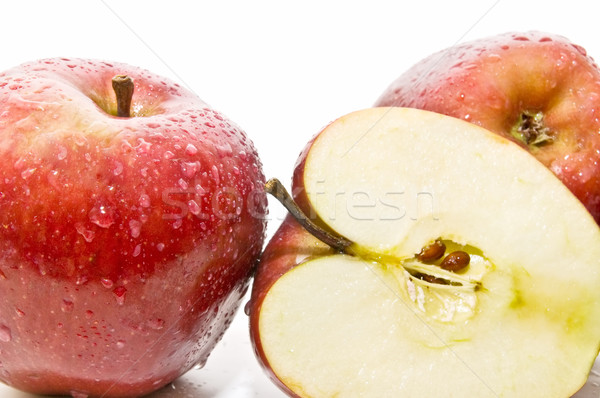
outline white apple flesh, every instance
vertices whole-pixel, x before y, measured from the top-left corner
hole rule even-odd
[[[265,251],[255,279],[250,328],[260,360],[286,392],[303,397],[361,396],[452,397],[569,397],[585,383],[600,346],[600,229],[581,203],[549,170],[519,146],[470,123],[420,110],[396,108],[374,108],[349,114],[323,129],[298,161],[302,179],[295,178],[294,190],[306,189],[297,202],[310,206],[319,223],[354,242],[345,254],[322,250],[294,220],[287,220]],[[446,244],[446,254],[464,249],[470,256],[468,267],[456,272],[441,269],[440,261],[421,262],[416,253],[439,238]]]

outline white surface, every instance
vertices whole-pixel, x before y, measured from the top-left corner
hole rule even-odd
[[[262,157],[265,174],[289,183],[296,157],[310,137],[331,120],[348,112],[370,106],[389,83],[403,71],[426,55],[462,41],[512,30],[544,30],[566,36],[600,58],[598,15],[594,2],[573,0],[566,2],[503,0],[468,1],[456,0],[451,2],[423,0],[411,2],[373,0],[369,2],[308,0],[303,2],[253,1],[170,2],[146,0],[121,2],[114,0],[48,2],[23,0],[4,3],[2,9],[0,70],[37,58],[58,56],[98,58],[126,62],[146,68],[180,82],[242,126],[253,139]],[[247,319],[241,310],[234,323],[204,369],[193,371],[152,397],[186,398],[219,397],[282,397],[259,369],[248,340]],[[270,235],[276,229],[285,212],[280,206],[271,201]],[[577,397],[600,397],[599,376],[596,372],[594,383]],[[0,385],[0,396],[4,398],[33,397]]]

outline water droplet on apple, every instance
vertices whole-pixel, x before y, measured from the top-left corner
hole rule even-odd
[[[109,228],[115,221],[114,211],[110,208],[104,205],[100,205],[91,209],[88,215],[91,222],[103,228]]]
[[[87,393],[75,390],[71,390],[70,393],[71,397],[74,398],[87,398],[90,396]]]
[[[119,349],[123,349],[124,348],[126,344],[124,340],[118,340],[116,343],[116,347]]]
[[[137,244],[139,245],[136,245],[132,254],[133,257],[136,257],[140,255],[141,251],[141,244]]]
[[[221,145],[219,145],[217,146],[217,150],[220,156],[225,157],[230,157],[233,153],[233,151],[231,145],[227,142],[226,142]]]
[[[173,152],[169,151],[166,151],[163,155],[164,158],[167,159],[171,159],[175,156]]]
[[[85,227],[83,223],[77,223],[76,222],[75,227],[78,233],[82,235],[86,241],[87,243],[92,242],[95,236],[95,232],[86,228]]]
[[[200,168],[200,164],[197,160],[196,162],[183,162],[181,166],[182,173],[185,177],[190,178],[194,177],[197,173]]]
[[[220,181],[220,178],[219,171],[216,165],[213,165],[211,169],[211,174],[217,185],[219,185]]]
[[[122,163],[117,161],[115,161],[113,170],[113,174],[116,176],[120,175],[123,171],[124,168]]]
[[[158,243],[156,246],[157,250],[160,252],[162,252],[164,250],[165,246],[165,244],[163,243]]]
[[[37,169],[38,168],[28,168],[21,172],[21,176],[23,179],[27,179],[33,175]]]
[[[18,308],[16,308],[15,311],[18,317],[21,318],[25,317],[25,312]]]
[[[203,358],[202,358],[195,364],[193,368],[196,370],[200,370],[200,369],[204,368],[207,362],[207,358],[205,357]]]
[[[100,281],[103,286],[108,289],[108,288],[112,288],[112,287],[114,283],[110,278],[101,278],[101,280]]]
[[[94,314],[93,311],[89,310],[88,309],[85,313],[85,317],[88,319],[91,319],[92,318]]]
[[[131,220],[129,221],[130,233],[132,238],[137,238],[140,236],[142,223],[140,221],[136,220]]]
[[[197,147],[190,143],[186,146],[185,153],[188,155],[192,156],[197,154],[198,152],[198,151]]]
[[[183,179],[179,179],[178,182],[179,187],[185,190],[189,187],[188,183]]]
[[[196,184],[195,189],[196,193],[198,193],[200,195],[204,195],[206,192],[207,191],[203,188],[201,184]]]
[[[1,269],[0,271],[0,280],[6,280],[7,278],[5,274]]]
[[[150,198],[147,194],[142,194],[140,197],[139,202],[140,206],[145,208],[150,207],[151,203]]]
[[[125,300],[125,296],[127,291],[126,287],[120,286],[113,290],[113,294],[115,295],[117,303],[120,305],[123,305]]]
[[[195,215],[199,215],[201,211],[201,209],[197,202],[193,199],[188,201],[188,209],[191,213]]]
[[[12,334],[10,328],[9,328],[5,325],[0,325],[0,342],[10,342],[12,339]]]
[[[61,308],[62,312],[69,313],[67,312],[72,312],[74,307],[74,303],[71,300],[67,299],[63,299],[62,303],[61,304]]]
[[[57,159],[59,160],[63,160],[66,158],[67,154],[67,148],[61,145],[58,146],[58,150]]]
[[[164,328],[165,322],[164,320],[159,318],[154,318],[156,319],[151,319],[147,321],[147,325],[152,329],[156,330],[160,330]]]
[[[172,225],[173,229],[177,229],[181,227],[183,223],[183,220],[180,218],[174,221]]]

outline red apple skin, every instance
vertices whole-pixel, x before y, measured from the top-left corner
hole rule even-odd
[[[177,84],[145,70],[122,64],[78,59],[49,59],[25,64],[0,74],[0,300],[0,380],[15,388],[39,394],[69,394],[94,397],[135,397],[159,389],[197,364],[203,363],[230,323],[245,291],[264,242],[266,205],[262,167],[252,143],[238,126]],[[117,117],[111,78],[119,73],[131,76],[135,85],[131,118]]]
[[[292,216],[288,215],[267,245],[263,253],[254,278],[249,310],[250,322],[250,335],[257,359],[271,380],[276,385],[290,397],[299,397],[288,388],[274,373],[262,346],[259,325],[259,320],[262,304],[269,290],[279,278],[296,266],[311,258],[335,253],[332,249],[308,233]]]
[[[582,202],[599,223],[600,216],[600,70],[583,48],[560,36],[539,32],[504,34],[458,45],[429,56],[412,67],[391,84],[376,101],[375,106],[400,106],[424,109],[467,120],[528,147],[532,154],[555,173]],[[524,111],[542,112],[545,125],[555,137],[554,142],[538,147],[529,146],[512,137],[511,131]]]

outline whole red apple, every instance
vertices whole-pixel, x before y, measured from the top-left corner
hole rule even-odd
[[[246,289],[264,240],[266,200],[263,190],[264,179],[257,153],[244,131],[180,85],[144,70],[123,64],[77,59],[48,59],[24,64],[0,74],[0,307],[0,381],[33,393],[112,397],[138,396],[157,390],[197,364],[203,363],[230,323]]]
[[[420,108],[460,118],[481,126],[519,143],[556,174],[583,203],[599,223],[600,216],[600,70],[583,48],[560,36],[539,32],[504,34],[458,45],[427,57],[400,76],[378,99],[375,106],[400,106]]]

